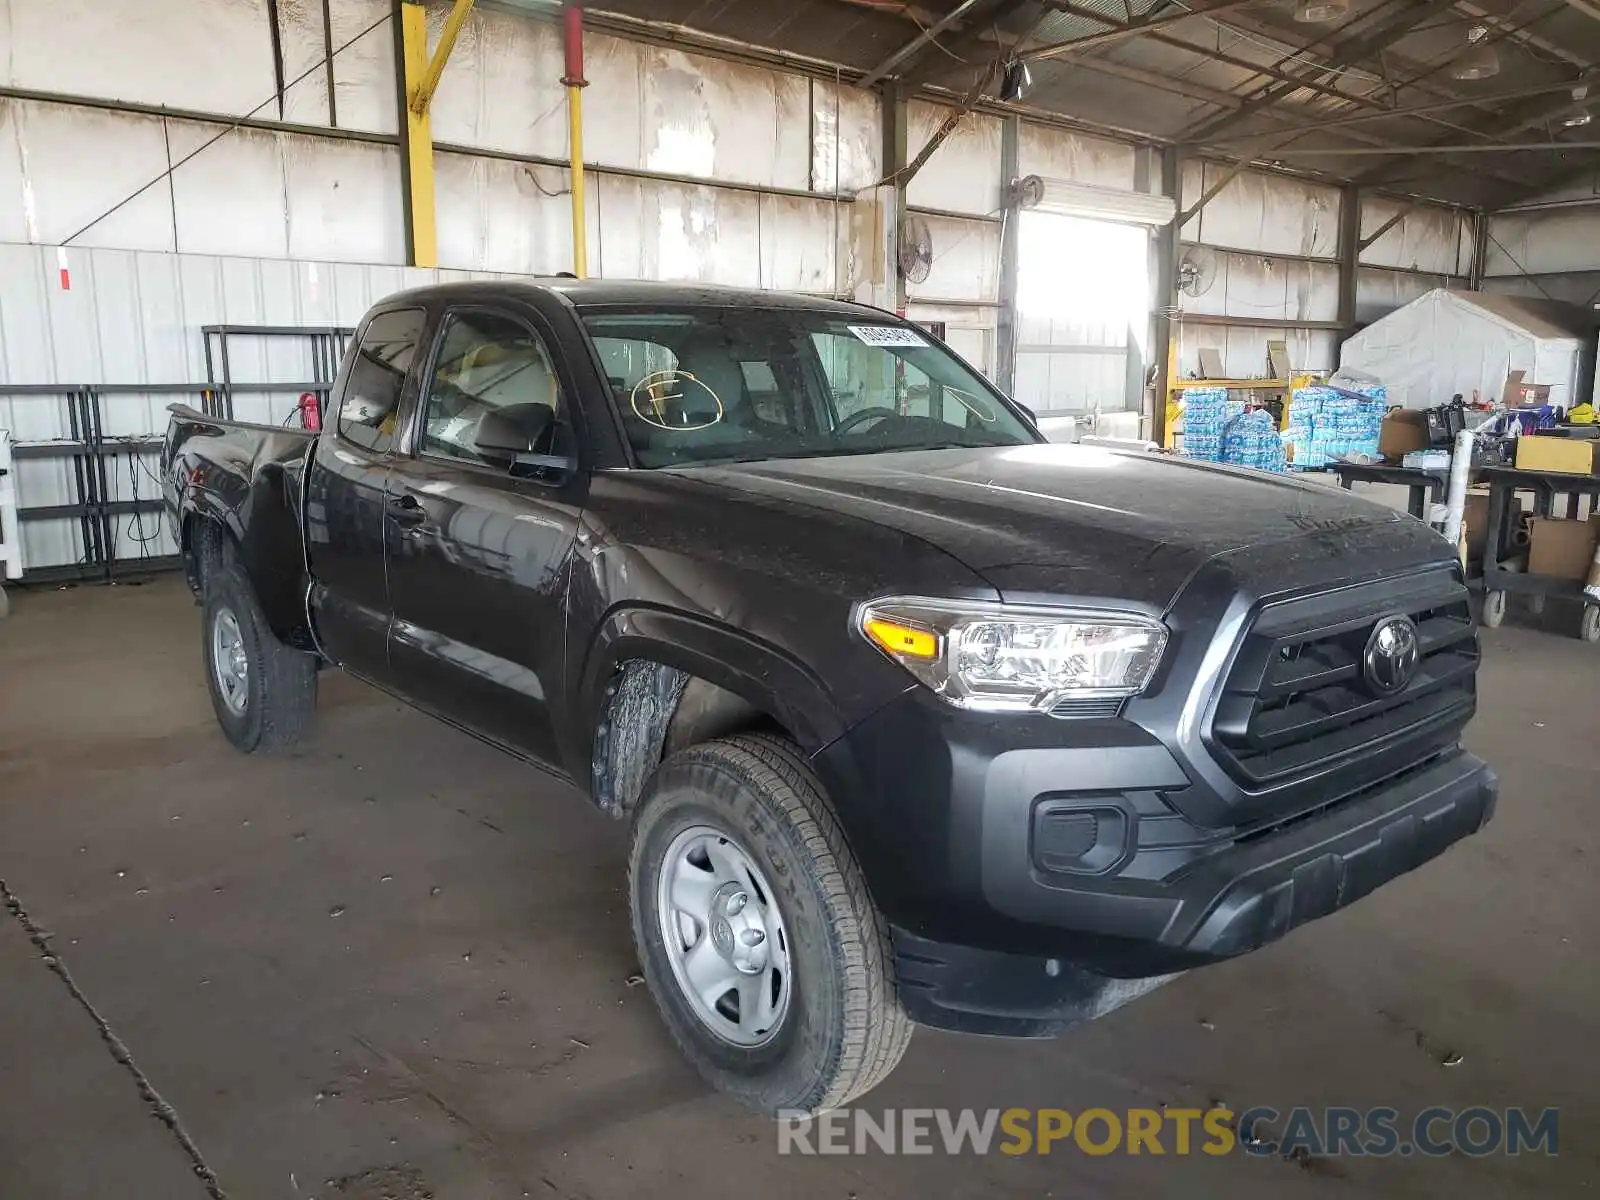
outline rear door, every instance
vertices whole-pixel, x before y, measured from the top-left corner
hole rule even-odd
[[[581,507],[582,476],[576,465],[578,438],[569,401],[570,381],[563,381],[546,322],[530,310],[463,304],[445,312],[424,377],[407,453],[396,458],[389,480],[389,503],[395,514],[388,556],[393,621],[390,650],[397,688],[415,702],[523,754],[558,766],[552,710],[563,687],[567,582]],[[503,432],[510,426],[531,430],[529,452],[547,459],[570,456],[572,466],[514,464],[508,454],[484,449],[479,442],[486,417]]]
[[[386,485],[408,398],[414,393],[427,320],[422,308],[405,308],[373,314],[359,334],[309,469],[306,498],[306,543],[313,582],[311,601],[319,642],[331,658],[352,672],[381,683],[389,682],[388,635],[390,612],[385,560],[385,538],[390,537]]]

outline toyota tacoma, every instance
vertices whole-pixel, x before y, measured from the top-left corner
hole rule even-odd
[[[203,614],[205,671],[221,730],[242,752],[280,750],[308,732],[321,668],[334,665],[568,782],[631,827],[630,920],[644,977],[671,1035],[712,1084],[763,1112],[819,1112],[861,1095],[896,1066],[917,1023],[999,1036],[1047,1036],[1104,1013],[1177,973],[1249,952],[1358,899],[1482,827],[1496,802],[1496,776],[1460,743],[1475,706],[1478,636],[1453,548],[1411,517],[1313,483],[1146,453],[1046,443],[1029,415],[923,329],[877,309],[832,300],[699,286],[557,279],[449,284],[390,296],[364,317],[312,431],[251,424],[175,406],[163,454],[164,495]]]

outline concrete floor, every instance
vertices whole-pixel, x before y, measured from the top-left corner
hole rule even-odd
[[[1257,955],[1197,973],[1054,1043],[999,1042],[919,1031],[903,1067],[867,1102],[874,1107],[1246,1105],[1561,1106],[1560,1157],[1318,1160],[1107,1157],[778,1158],[774,1128],[710,1094],[675,1054],[635,973],[624,913],[623,830],[538,774],[341,676],[326,676],[315,739],[292,758],[239,757],[215,730],[201,674],[198,615],[176,577],[141,586],[14,593],[14,616],[0,624],[0,874],[14,912],[0,926],[0,1197],[45,1200],[61,1197],[467,1198],[671,1195],[723,1198],[1051,1195],[1066,1197],[1543,1196],[1588,1194],[1599,1187],[1600,936],[1596,932],[1600,762],[1593,717],[1600,694],[1600,651],[1571,637],[1575,614],[1553,609],[1548,632],[1522,626],[1487,633],[1482,709],[1468,739],[1503,775],[1500,815],[1487,832],[1385,890]]]

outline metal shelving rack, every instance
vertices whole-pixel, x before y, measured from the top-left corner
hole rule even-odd
[[[202,326],[207,376],[213,387],[212,406],[204,410],[210,415],[231,419],[234,413],[233,398],[238,392],[315,392],[324,405],[354,329],[341,326],[290,326],[219,324]],[[233,379],[230,340],[242,337],[265,338],[303,338],[309,341],[310,380],[278,384],[242,383]]]
[[[157,454],[165,440],[163,432],[122,436],[105,434],[106,405],[122,395],[185,395],[197,398],[197,406],[209,415],[231,419],[236,395],[243,393],[295,394],[312,391],[325,403],[354,329],[334,326],[211,325],[202,327],[208,380],[194,383],[0,385],[0,397],[53,398],[65,407],[66,438],[11,443],[13,460],[67,459],[72,463],[69,503],[19,507],[16,511],[18,521],[77,519],[83,554],[78,563],[25,569],[23,583],[92,579],[110,581],[125,574],[177,567],[181,560],[175,556],[118,558],[116,524],[118,518],[162,514],[164,505],[160,495],[124,500],[113,499],[112,478],[116,456]],[[240,337],[299,338],[308,340],[309,379],[277,383],[239,381],[233,378],[231,339]],[[15,470],[3,479],[15,486]]]

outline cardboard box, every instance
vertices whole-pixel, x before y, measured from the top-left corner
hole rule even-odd
[[[1486,491],[1469,491],[1466,497],[1463,522],[1469,560],[1477,560],[1483,557],[1487,541],[1487,523],[1490,494]],[[1510,497],[1510,503],[1512,511],[1507,526],[1508,530],[1515,530],[1522,523],[1524,510],[1522,502],[1518,497]]]
[[[1572,439],[1550,436],[1527,435],[1517,438],[1515,465],[1519,469],[1538,470],[1587,475],[1593,473],[1595,462],[1595,443],[1586,439]]]
[[[1572,520],[1549,518],[1534,518],[1528,570],[1531,575],[1542,575],[1582,582],[1587,578],[1600,534],[1600,517],[1587,520]]]
[[[1426,413],[1394,407],[1385,416],[1381,424],[1378,451],[1384,459],[1399,463],[1405,454],[1412,451],[1428,449],[1431,444]]]
[[[1522,370],[1514,370],[1508,373],[1508,378],[1503,390],[1502,401],[1505,406],[1512,408],[1538,406],[1548,403],[1551,391],[1551,385],[1530,384],[1524,383],[1526,372]]]

